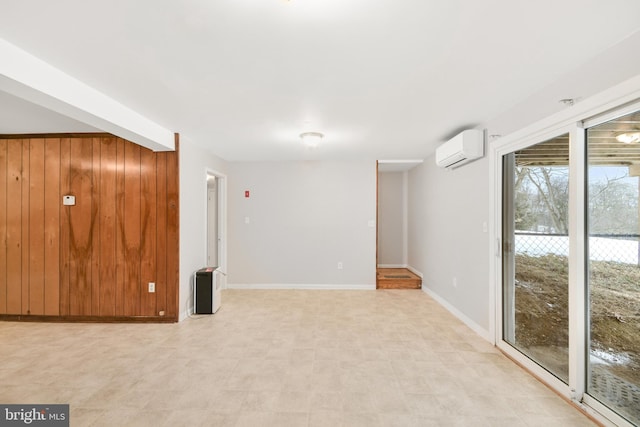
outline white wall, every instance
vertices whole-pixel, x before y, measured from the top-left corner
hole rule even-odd
[[[405,235],[404,231],[405,213],[405,172],[378,172],[378,266],[403,266],[407,264],[405,257]]]
[[[452,171],[437,168],[431,156],[424,164],[409,171],[409,264],[424,274],[423,288],[478,332],[490,340],[494,339],[492,328],[496,313],[492,312],[491,287],[495,286],[490,277],[489,266],[490,258],[495,251],[495,245],[489,242],[488,233],[483,233],[483,223],[493,220],[489,218],[490,206],[489,183],[490,171],[487,157]],[[487,130],[488,135],[499,134],[505,136],[566,108],[559,100],[565,98],[576,98],[577,102],[636,75],[640,69],[640,56],[630,53],[640,51],[640,33],[636,33],[626,40],[599,55],[548,87],[503,114],[476,127]],[[454,276],[457,280],[457,287],[452,286]]]
[[[205,171],[207,167],[228,174],[229,205],[228,240],[230,284],[312,287],[316,285],[342,287],[375,286],[375,228],[368,227],[367,222],[375,218],[375,164],[364,162],[227,163],[183,139],[180,156],[180,317],[186,316],[186,304],[190,299],[190,279],[193,272],[204,265],[206,228],[205,215]],[[431,157],[409,172],[408,223],[409,230],[407,263],[424,274],[425,288],[478,332],[488,337],[491,323],[489,261],[493,248],[482,228],[489,215],[489,166],[486,158],[451,172],[436,168]],[[637,74],[640,69],[640,56],[629,53],[640,51],[640,32],[605,52],[500,116],[477,127],[488,129],[488,134],[508,134],[567,107],[557,102],[563,98],[585,98]],[[343,261],[344,270],[336,270],[337,261]],[[244,192],[251,190],[251,199],[244,199]],[[244,217],[250,217],[250,224],[244,224]],[[457,280],[457,288],[452,285],[454,276]]]
[[[228,287],[350,288],[375,288],[375,222],[376,202],[376,162],[366,161],[343,162],[307,161],[303,162],[268,162],[228,163],[229,178],[228,197],[229,205],[228,226],[229,244]],[[250,198],[243,197],[246,190],[250,191]],[[344,263],[341,270],[337,269],[338,262]]]
[[[208,169],[224,174],[226,173],[227,163],[223,160],[185,139],[181,137],[179,155],[180,183],[180,269],[179,282],[180,286],[179,301],[179,312],[180,320],[184,319],[193,308],[192,279],[194,272],[206,265],[206,249],[207,227],[206,216],[207,194],[206,173]]]
[[[485,225],[488,221],[489,200],[488,160],[483,159],[454,170],[438,168],[433,157],[429,157],[423,164],[409,171],[409,265],[423,274],[423,288],[434,294],[457,310],[459,316],[465,316],[464,320],[477,330],[489,330],[488,282],[489,268],[487,249],[489,245]]]

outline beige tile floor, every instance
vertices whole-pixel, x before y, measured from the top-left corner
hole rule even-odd
[[[213,316],[197,316],[176,324],[48,324],[0,322],[0,403],[70,403],[72,426],[479,426],[590,426],[592,422],[489,345],[420,290],[355,291],[225,290],[221,310]]]

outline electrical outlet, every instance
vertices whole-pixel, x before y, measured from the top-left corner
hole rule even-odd
[[[150,293],[154,293],[155,291],[155,283],[153,282],[149,282],[148,285],[148,292]]]
[[[457,288],[457,278],[455,277],[453,277],[452,284],[454,288]]]
[[[343,264],[342,262],[338,262],[337,264],[337,268],[340,270],[344,269],[343,268]]]

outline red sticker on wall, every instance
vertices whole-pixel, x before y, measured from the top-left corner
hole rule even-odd
[[[245,190],[245,198],[249,198],[250,197],[250,193],[249,190]]]

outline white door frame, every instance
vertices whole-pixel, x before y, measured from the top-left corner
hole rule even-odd
[[[227,283],[227,214],[227,176],[220,172],[206,167],[204,175],[204,196],[207,203],[205,203],[205,228],[207,236],[204,240],[204,248],[203,265],[207,265],[208,249],[208,191],[207,180],[208,176],[215,176],[217,181],[217,208],[218,212],[217,219],[218,243],[217,245],[218,255],[218,270],[220,273],[221,287],[225,290]]]
[[[574,186],[570,193],[569,223],[570,231],[570,275],[569,279],[570,299],[584,299],[584,269],[579,258],[584,251],[584,218],[579,218],[579,206],[584,206],[584,164],[580,163],[584,155],[584,122],[613,110],[621,109],[640,100],[640,74],[605,91],[588,98],[562,111],[493,142],[489,148],[491,222],[490,227],[490,260],[491,306],[490,331],[498,347],[557,392],[569,399],[599,420],[608,425],[611,421],[621,426],[630,426],[628,422],[584,393],[586,386],[584,376],[578,377],[584,370],[586,351],[581,344],[586,339],[584,307],[580,308],[575,303],[569,305],[570,339],[570,370],[569,385],[563,383],[502,340],[502,272],[501,265],[502,243],[501,239],[502,221],[502,155],[545,140],[559,133],[569,131],[573,142],[570,146],[570,185]]]

